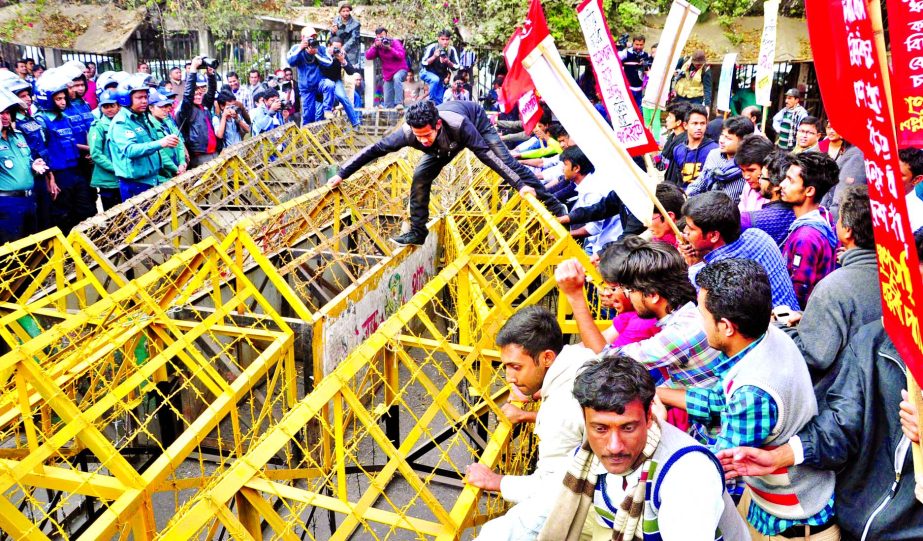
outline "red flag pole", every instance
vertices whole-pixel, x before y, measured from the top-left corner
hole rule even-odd
[[[891,125],[893,140],[897,140],[895,126],[893,122],[894,114],[891,88],[890,83],[890,73],[886,51],[880,1],[876,0],[867,1],[869,16],[874,36],[885,96],[885,102],[891,114],[892,121]],[[918,434],[923,434],[923,394],[909,367],[906,371],[908,397],[914,405],[917,412],[917,424]],[[915,487],[915,495],[918,501],[923,502],[923,451],[919,443],[912,443],[912,454],[914,467]]]

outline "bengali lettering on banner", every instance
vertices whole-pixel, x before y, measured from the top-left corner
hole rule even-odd
[[[888,0],[888,31],[891,39],[892,69],[893,76],[891,82],[895,120],[898,140],[901,147],[910,146],[923,147],[923,8],[919,2],[909,2],[905,0]]]
[[[918,381],[923,381],[923,342],[919,318],[923,311],[923,288],[900,176],[898,149],[884,87],[873,30],[864,0],[806,0],[807,23],[815,61],[815,67],[825,109],[831,122],[842,136],[864,151],[882,294],[884,325],[902,357]]]
[[[757,60],[755,90],[756,104],[762,106],[771,106],[772,104],[770,96],[774,74],[774,64],[776,48],[778,12],[779,6],[779,0],[771,0],[764,3],[764,25],[761,40],[759,55]]]
[[[640,112],[629,90],[623,68],[610,33],[603,11],[602,0],[585,0],[577,7],[578,19],[582,29],[599,89],[617,139],[626,148],[632,156],[640,156],[659,149],[651,133],[645,126]]]
[[[736,65],[737,53],[729,53],[724,56],[720,75],[716,106],[717,110],[729,112],[730,108],[731,90],[732,92],[734,74]]]

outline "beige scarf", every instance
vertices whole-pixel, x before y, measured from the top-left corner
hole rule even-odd
[[[579,541],[586,517],[592,504],[597,478],[593,471],[599,463],[586,441],[574,458],[563,480],[564,488],[559,495],[553,511],[538,537],[538,541]],[[643,540],[643,515],[646,493],[646,483],[639,481],[636,486],[628,491],[615,516],[612,540],[617,541]],[[650,461],[660,442],[661,430],[656,420],[648,430],[646,446],[628,475],[639,467],[644,471],[650,469]]]

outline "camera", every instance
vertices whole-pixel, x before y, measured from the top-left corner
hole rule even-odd
[[[463,88],[464,84],[464,82],[462,81],[455,81],[455,85],[456,89],[460,89]]]
[[[442,58],[447,58],[448,56],[448,54],[446,50],[444,49],[440,49],[439,53],[439,57]]]
[[[621,35],[620,36],[617,43],[622,48],[626,47],[630,37],[631,36],[627,33]]]
[[[391,43],[391,39],[387,37],[383,37],[382,39],[381,37],[381,44],[384,46],[389,46]]]
[[[316,48],[320,46],[320,41],[316,37],[312,37],[307,40],[307,45],[310,47]]]
[[[199,69],[204,69],[208,68],[217,69],[220,63],[218,59],[213,58],[205,56],[202,57],[202,63]]]
[[[343,50],[339,47],[333,47],[332,50],[332,55],[335,55],[333,56],[339,55],[342,51]]]
[[[283,109],[290,109],[292,105],[290,101],[285,99],[281,99],[280,102],[280,108]]]

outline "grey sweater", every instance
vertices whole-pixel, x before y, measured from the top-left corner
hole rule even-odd
[[[841,191],[851,184],[860,184],[866,182],[866,174],[865,169],[864,156],[862,152],[858,147],[850,146],[836,158],[836,162],[839,167],[838,184],[828,191],[822,200],[821,204],[831,212],[834,220],[838,218],[839,196]]]
[[[804,311],[802,319],[796,327],[783,329],[792,337],[804,356],[810,371],[818,399],[822,401],[840,368],[837,360],[849,340],[864,325],[882,317],[881,296],[875,250],[860,248],[845,251],[842,257],[842,266],[831,273],[817,284]]]

